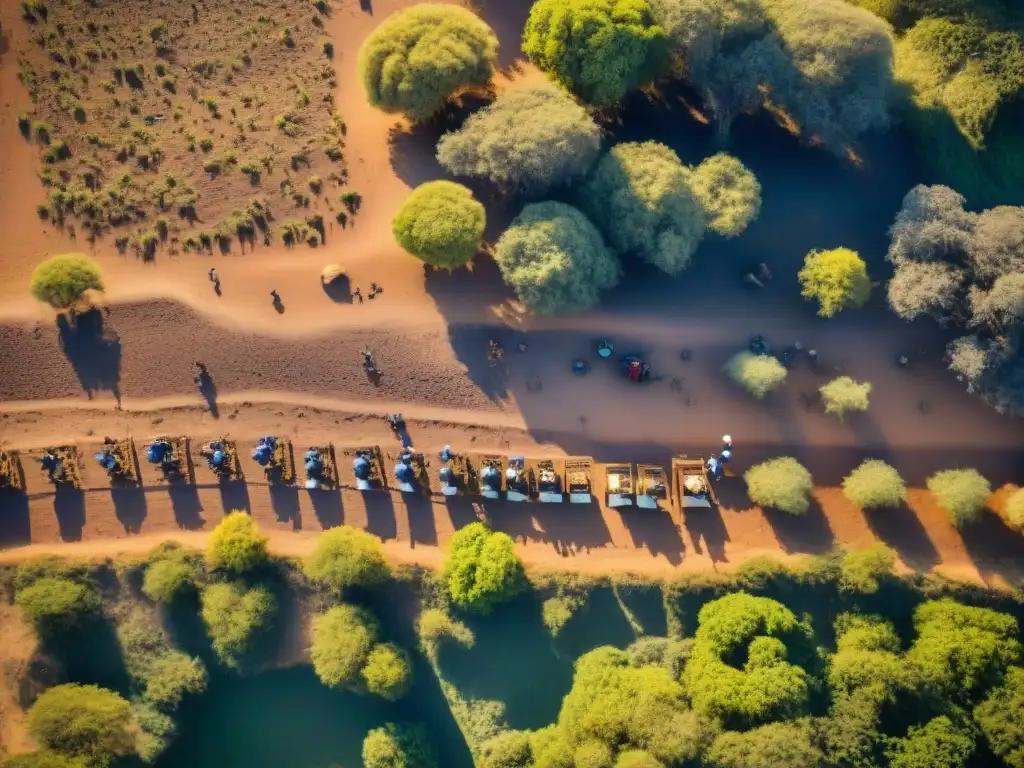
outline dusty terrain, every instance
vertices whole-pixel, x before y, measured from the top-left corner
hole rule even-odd
[[[404,411],[418,448],[433,452],[443,446],[590,455],[600,460],[665,460],[674,453],[714,451],[723,432],[734,436],[736,474],[767,456],[794,455],[806,463],[821,486],[809,517],[792,520],[751,508],[737,479],[723,481],[722,510],[687,514],[682,521],[663,514],[486,504],[487,517],[521,541],[523,557],[531,566],[670,574],[679,570],[725,567],[757,554],[785,555],[885,540],[897,548],[907,566],[993,582],[1018,581],[1024,539],[1008,530],[996,511],[960,536],[922,490],[914,490],[906,508],[867,517],[844,502],[833,486],[867,454],[891,460],[918,489],[931,471],[975,465],[997,486],[1022,480],[1021,428],[967,395],[941,365],[942,337],[928,325],[904,325],[885,310],[878,295],[867,309],[824,322],[796,300],[795,274],[808,248],[849,244],[863,253],[878,281],[884,279],[885,230],[914,176],[897,149],[879,138],[856,169],[813,154],[799,166],[787,165],[788,139],[739,133],[737,151],[778,141],[780,149],[752,164],[765,186],[763,218],[736,242],[704,244],[690,273],[676,281],[637,271],[610,297],[604,310],[582,318],[522,319],[486,258],[471,273],[435,274],[397,249],[389,220],[412,185],[443,175],[433,158],[433,143],[454,117],[415,130],[367,106],[356,76],[356,50],[370,29],[410,0],[333,2],[322,23],[335,46],[334,109],[345,118],[348,184],[364,201],[353,227],[329,229],[324,247],[287,249],[281,243],[202,255],[158,249],[152,262],[118,252],[110,236],[95,244],[40,222],[35,208],[48,194],[38,178],[38,150],[18,137],[17,115],[32,105],[18,79],[17,52],[32,41],[14,3],[0,5],[4,37],[0,73],[0,218],[6,241],[0,260],[0,440],[25,451],[57,441],[95,441],[106,435],[188,433],[199,439],[227,434],[246,445],[260,435],[277,431],[301,443],[329,439],[338,447],[391,440],[381,414]],[[27,452],[30,496],[0,498],[4,558],[47,550],[112,555],[171,535],[198,542],[227,509],[246,508],[269,530],[279,551],[303,552],[318,529],[341,522],[365,526],[381,535],[394,559],[436,564],[447,536],[478,513],[471,504],[408,503],[393,495],[271,493],[254,467],[247,467],[248,484],[224,490],[209,477],[189,492],[112,493],[83,449],[91,481],[81,498],[53,497]],[[61,326],[27,294],[28,278],[41,257],[69,250],[90,250],[105,267],[108,311],[73,330]],[[781,346],[797,340],[822,352],[819,371],[800,359],[783,391],[759,404],[735,391],[720,373],[721,364],[757,331]],[[518,40],[528,3],[490,3],[480,12],[500,35],[505,72],[494,83],[499,90],[535,81],[539,75],[520,59]],[[643,350],[661,380],[639,389],[596,361],[592,375],[581,379],[568,373],[572,358],[592,355],[594,339],[608,336],[620,351]],[[837,368],[874,384],[871,410],[844,425],[820,412],[812,394]],[[365,297],[374,281],[384,292],[362,303],[320,285],[319,272],[329,262],[342,263]],[[737,276],[753,257],[769,259],[777,278],[763,293],[747,293]],[[359,366],[359,349],[369,344],[384,371],[379,387],[367,382]],[[198,396],[190,378],[194,359],[208,364],[217,391]],[[230,187],[204,186],[208,198],[228,200],[246,191],[248,181],[234,168]],[[511,213],[483,191],[492,236]],[[501,366],[487,365],[487,339],[500,338],[507,352]],[[206,273],[215,265],[223,292],[215,295]],[[908,372],[893,363],[904,350],[915,358]],[[632,140],[639,128],[614,126],[615,135]],[[275,309],[267,295],[274,288],[283,302]],[[647,139],[674,130],[661,124]]]

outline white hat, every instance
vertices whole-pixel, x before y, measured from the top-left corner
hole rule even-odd
[[[731,444],[732,440],[730,435],[724,435],[722,438],[723,443],[727,444]]]

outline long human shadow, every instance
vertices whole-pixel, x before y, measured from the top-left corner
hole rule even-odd
[[[667,510],[656,510],[627,507],[618,510],[622,520],[629,531],[635,546],[645,548],[654,555],[663,555],[673,566],[682,563],[685,551],[685,546],[678,528]]]
[[[917,515],[904,503],[898,507],[864,511],[865,519],[874,534],[883,542],[895,550],[907,565],[919,571],[927,571],[940,562],[941,557]]]
[[[176,522],[182,528],[186,530],[199,530],[206,524],[203,515],[204,509],[195,485],[190,483],[174,482],[169,485],[168,491]]]
[[[111,497],[116,517],[121,523],[126,533],[135,534],[140,532],[144,521],[147,515],[147,501],[144,489],[136,486],[111,487]]]
[[[0,548],[20,546],[31,543],[31,519],[28,496],[22,491],[0,490],[0,510],[4,510],[0,517]]]
[[[59,485],[55,488],[54,499],[54,512],[58,522],[61,540],[66,542],[81,541],[86,518],[85,495],[83,491],[77,489]]]
[[[57,316],[57,324],[60,347],[73,368],[83,389],[89,397],[99,391],[110,391],[119,403],[121,398],[120,381],[122,357],[122,347],[118,333],[105,328],[103,314],[98,310],[94,309],[77,315],[73,321],[63,314]]]
[[[198,391],[203,398],[212,417],[216,419],[220,416],[217,400],[217,387],[211,374],[204,368],[199,378],[198,387]]]

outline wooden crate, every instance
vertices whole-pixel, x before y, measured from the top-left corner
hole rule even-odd
[[[8,490],[25,491],[25,481],[23,470],[18,452],[12,450],[10,451],[0,451],[0,490]]]
[[[532,470],[537,490],[537,499],[543,503],[562,503],[565,499],[565,473],[564,462],[560,459],[527,459]],[[552,476],[554,481],[545,481]]]
[[[244,477],[236,442],[225,438],[216,438],[203,444],[196,452],[196,463],[207,465],[208,469],[216,475],[219,480],[226,482],[241,481]],[[215,441],[222,444],[227,457],[226,462],[219,468],[208,467],[206,453],[211,450],[211,446]]]
[[[117,460],[121,471],[107,472],[111,484],[116,486],[135,485],[142,485],[142,477],[133,439],[129,437],[119,440],[107,437],[99,449],[100,451],[109,450]]]
[[[614,508],[629,506],[633,506],[635,490],[634,477],[632,464],[606,464],[604,469],[606,501],[609,507]]]
[[[571,503],[593,503],[593,460],[587,457],[569,457],[564,460],[565,472],[565,484]]]
[[[82,474],[79,454],[76,446],[69,445],[46,447],[41,454],[51,453],[56,454],[61,463],[63,474],[58,477],[51,477],[46,469],[40,464],[41,471],[53,485],[58,486],[70,487],[76,489],[82,489]]]
[[[663,466],[651,464],[637,464],[637,485],[636,498],[638,507],[648,509],[660,509],[663,505],[671,503],[671,486],[668,475]]]
[[[486,498],[497,499],[506,489],[506,457],[498,454],[475,454],[471,457],[478,471],[478,490],[480,495]],[[486,467],[492,467],[498,471],[499,483],[499,488],[495,490],[485,486],[481,475]]]

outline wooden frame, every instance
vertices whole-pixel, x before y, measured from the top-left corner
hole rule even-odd
[[[506,457],[498,454],[478,454],[476,460],[479,495],[485,498],[498,499],[506,489]],[[496,491],[486,486],[481,475],[486,467],[492,467],[498,471],[499,487]]]
[[[513,502],[525,502],[532,501],[536,494],[536,483],[532,467],[525,456],[508,456],[505,478],[506,500]],[[515,470],[518,474],[517,480],[513,481],[509,473]]]
[[[634,505],[635,486],[633,469],[632,464],[620,463],[616,464],[606,464],[604,468],[606,504],[611,508],[625,507]]]
[[[63,475],[57,478],[52,475],[40,464],[41,471],[47,475],[48,481],[57,487],[66,486],[80,491],[82,487],[82,474],[79,454],[76,445],[62,445],[43,448],[43,454],[52,453],[56,455],[60,461]]]
[[[442,496],[455,496],[476,495],[479,491],[478,478],[476,470],[468,455],[452,453],[450,459],[441,466],[450,468],[457,479],[457,483],[452,486],[441,486]]]
[[[527,464],[532,468],[536,489],[536,499],[543,503],[564,503],[565,497],[565,486],[564,463],[559,459],[547,458],[549,459],[527,459]],[[553,475],[553,482],[545,479]]]
[[[157,465],[157,469],[164,482],[181,482],[190,484],[194,482],[194,476],[189,449],[190,445],[190,438],[186,436],[171,437],[167,436],[157,436],[148,441],[147,446],[157,442],[168,442],[172,448],[173,461],[166,464]],[[169,467],[174,467],[173,471],[168,471]]]
[[[334,490],[340,486],[340,479],[334,447],[330,442],[326,444],[310,446],[302,455],[305,461],[305,453],[311,450],[317,451],[323,459],[323,467],[318,478],[306,478],[306,488],[312,490]],[[315,482],[315,486],[310,486],[310,482]]]
[[[369,461],[371,468],[371,474],[369,479],[364,481],[355,477],[355,486],[358,490],[367,492],[388,490],[388,485],[382,453],[379,446],[373,445],[345,449],[341,452],[343,457],[352,462],[361,457]],[[348,471],[352,473],[351,462]]]
[[[662,504],[671,503],[671,485],[667,474],[663,466],[651,464],[637,464],[637,482],[636,499],[638,507],[648,509],[660,509]]]
[[[207,461],[205,453],[210,447],[213,442],[219,442],[224,446],[224,450],[227,456],[227,461],[220,469],[211,467],[210,470],[216,474],[219,480],[226,482],[239,481],[244,477],[235,441],[224,438],[214,438],[201,445],[195,454],[201,459]]]
[[[122,472],[107,472],[111,485],[117,486],[132,485],[142,485],[142,477],[133,439],[129,437],[119,440],[107,437],[104,440],[100,450],[112,452],[117,459]]]
[[[404,493],[419,493],[430,495],[431,484],[428,470],[430,465],[423,453],[406,449],[396,453],[388,452],[386,456],[388,462],[397,463],[403,456],[408,455],[410,459],[410,464],[414,472],[414,488],[410,490],[402,488],[398,478],[394,478],[396,488]]]
[[[707,508],[718,504],[712,483],[707,474],[707,469],[705,461],[702,457],[692,458],[684,455],[672,458],[672,485],[674,492],[674,505],[681,511],[687,508]],[[703,492],[695,492],[690,486],[699,483],[703,484]]]
[[[11,451],[0,450],[0,490],[4,490],[25,491],[25,479],[18,451],[10,450]]]
[[[592,503],[594,499],[593,468],[593,460],[587,457],[569,457],[564,460],[565,471],[564,480],[570,503]]]

